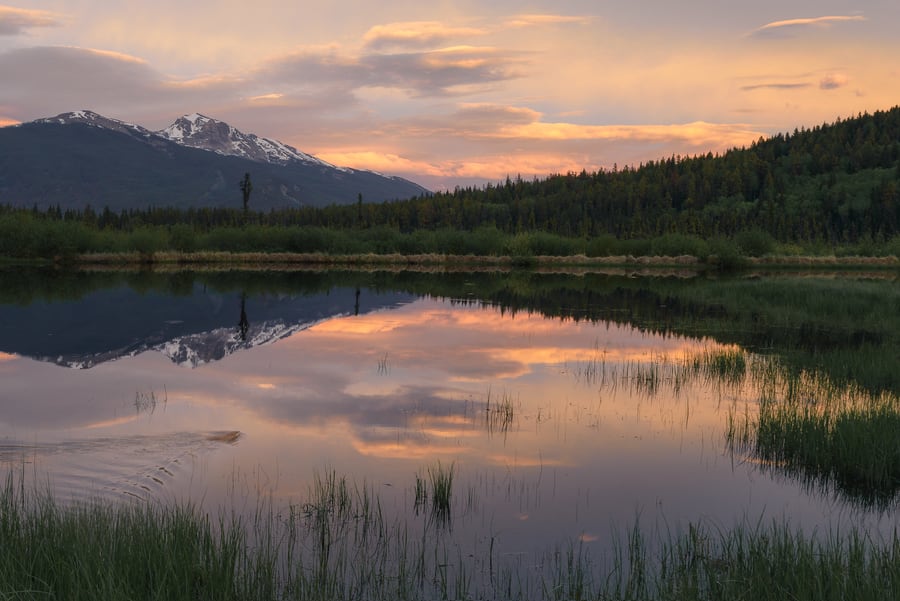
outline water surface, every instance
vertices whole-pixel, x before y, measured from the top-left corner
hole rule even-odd
[[[726,528],[743,520],[787,519],[810,530],[862,525],[877,533],[890,532],[897,522],[892,507],[867,508],[826,487],[815,487],[729,449],[724,438],[728,416],[753,410],[760,393],[750,376],[729,380],[678,369],[695,357],[738,349],[734,336],[760,339],[759,332],[728,331],[721,306],[688,306],[684,290],[716,284],[678,280],[636,282],[629,278],[495,275],[345,275],[332,281],[320,275],[288,274],[208,277],[161,276],[142,287],[128,276],[106,276],[65,295],[39,294],[0,306],[0,463],[69,502],[97,498],[118,502],[196,502],[212,512],[224,507],[252,512],[263,495],[279,508],[302,503],[316,474],[333,472],[375,487],[387,511],[415,519],[415,482],[437,464],[454,469],[452,533],[463,547],[492,541],[498,554],[534,554],[576,541],[602,552],[615,532],[639,521],[674,530],[704,520]],[[748,343],[748,360],[778,350]]]

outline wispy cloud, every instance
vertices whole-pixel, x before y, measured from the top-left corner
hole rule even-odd
[[[339,84],[350,89],[366,87],[384,87],[404,90],[418,97],[456,95],[461,87],[481,86],[518,77],[524,60],[522,54],[489,47],[475,46],[454,46],[430,51],[386,53],[368,53],[358,56],[332,51],[324,53],[308,51],[279,59],[262,69],[257,77],[266,81],[305,85],[311,82]]]
[[[24,33],[27,29],[39,27],[55,27],[63,25],[61,16],[47,11],[24,9],[0,5],[0,35],[19,35]]]
[[[825,90],[831,90],[840,88],[846,86],[850,80],[845,74],[839,73],[831,73],[828,74],[820,80],[819,85],[820,89]]]
[[[402,22],[373,26],[364,36],[363,41],[366,48],[377,50],[382,50],[388,48],[407,48],[422,49],[446,43],[451,40],[481,36],[488,34],[487,30],[473,27],[453,27],[434,21],[421,21],[419,22]]]
[[[589,24],[593,18],[584,16],[571,16],[548,14],[525,14],[518,15],[506,21],[506,26],[511,27],[527,27],[541,25],[568,24]]]
[[[843,16],[825,16],[810,18],[801,18],[776,21],[768,23],[750,33],[750,35],[757,37],[778,37],[787,36],[802,30],[813,28],[826,28],[838,23],[866,21],[865,17],[858,15],[847,15]]]
[[[800,89],[811,87],[812,84],[801,82],[793,82],[789,83],[762,83],[742,86],[740,89],[743,91],[751,91],[763,89],[783,90]]]

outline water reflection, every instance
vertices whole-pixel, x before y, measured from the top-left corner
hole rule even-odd
[[[376,486],[387,510],[415,515],[417,480],[437,465],[454,466],[453,528],[456,536],[487,536],[501,553],[514,553],[574,540],[597,546],[609,545],[610,525],[631,523],[639,510],[672,524],[704,518],[726,526],[746,516],[786,514],[799,525],[821,526],[839,523],[849,515],[890,528],[890,516],[862,512],[788,478],[771,477],[747,454],[730,454],[723,424],[758,400],[760,388],[747,378],[753,365],[737,363],[738,347],[698,335],[687,337],[658,325],[679,303],[670,299],[661,310],[659,295],[618,292],[606,296],[640,300],[631,313],[657,304],[656,327],[622,317],[601,319],[619,306],[608,303],[574,317],[575,295],[562,319],[493,298],[482,303],[396,292],[379,280],[368,287],[346,282],[319,294],[257,290],[241,281],[223,290],[193,282],[178,297],[117,287],[89,292],[70,302],[41,301],[2,309],[5,351],[0,358],[0,460],[36,479],[46,478],[68,498],[129,495],[253,507],[255,494],[271,494],[276,505],[291,506],[307,494],[313,473],[331,471]],[[64,316],[74,311],[108,317],[123,331],[103,332],[90,344],[74,344]],[[560,291],[555,278],[549,294]],[[42,312],[50,319],[38,326]]]

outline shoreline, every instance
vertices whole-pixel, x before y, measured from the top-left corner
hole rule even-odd
[[[199,252],[187,253],[167,251],[154,253],[150,256],[136,252],[83,254],[65,260],[58,258],[21,262],[31,264],[65,264],[79,267],[143,265],[149,267],[176,265],[185,267],[213,265],[243,266],[252,265],[281,265],[326,267],[381,266],[396,267],[427,266],[479,268],[543,268],[556,266],[586,268],[597,267],[686,268],[701,271],[719,269],[721,265],[715,256],[706,260],[690,255],[668,256],[640,256],[624,255],[591,257],[584,255],[556,256],[523,256],[423,254],[378,253],[335,255],[323,253]],[[823,268],[854,269],[858,268],[889,269],[900,267],[900,259],[895,256],[767,255],[760,257],[740,257],[737,270],[749,268]]]

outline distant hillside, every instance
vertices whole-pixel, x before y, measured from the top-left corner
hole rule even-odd
[[[157,133],[83,110],[16,126],[0,128],[0,204],[16,206],[83,210],[87,204],[97,209],[107,207],[115,211],[161,206],[184,208],[213,207],[241,207],[242,197],[237,183],[249,172],[253,183],[251,206],[255,210],[356,203],[359,195],[370,201],[393,200],[427,194],[427,190],[405,179],[359,170],[337,167],[278,142],[243,133],[222,122],[196,114],[182,117],[165,130]]]
[[[633,167],[558,175],[531,181],[507,178],[505,183],[478,188],[466,188],[417,199],[366,207],[364,214],[369,224],[386,224],[407,232],[417,229],[473,229],[487,224],[504,232],[539,231],[568,236],[593,238],[607,234],[622,239],[645,238],[672,233],[687,234],[707,238],[751,230],[763,230],[779,240],[818,240],[837,243],[868,237],[888,239],[900,233],[900,107],[757,141],[752,147],[693,157],[671,157]],[[302,223],[349,227],[356,223],[356,209],[338,208],[304,212]]]
[[[593,236],[610,233],[620,238],[647,237],[673,232],[703,236],[726,235],[753,228],[763,229],[781,240],[822,238],[836,241],[854,240],[865,234],[888,237],[900,234],[900,108],[779,135],[724,154],[669,158],[619,170],[560,175],[534,181],[508,180],[503,184],[479,189],[464,189],[399,204],[385,213],[408,217],[405,228],[471,227],[488,222],[505,231],[540,230],[564,235]]]

